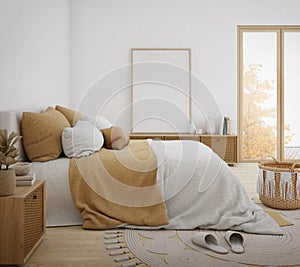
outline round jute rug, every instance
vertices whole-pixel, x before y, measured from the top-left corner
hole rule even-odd
[[[294,225],[282,227],[284,234],[283,236],[265,235],[242,233],[245,240],[244,246],[246,252],[242,254],[237,254],[233,253],[224,238],[225,231],[202,230],[184,231],[169,231],[125,230],[125,237],[126,245],[133,254],[143,262],[151,266],[159,267],[172,266],[188,267],[199,266],[241,266],[241,264],[277,266],[283,265],[285,266],[300,265],[300,210],[293,211],[279,211],[281,215],[288,219]],[[200,231],[211,233],[217,238],[219,244],[229,249],[229,254],[219,254],[205,248],[192,244],[191,237]]]

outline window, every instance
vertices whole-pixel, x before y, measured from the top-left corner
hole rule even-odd
[[[289,26],[279,27],[269,27],[263,26],[259,27],[245,26],[240,26],[238,29],[238,64],[239,98],[239,152],[240,161],[257,161],[264,157],[271,155],[280,160],[289,159],[300,159],[300,125],[297,121],[297,115],[295,111],[297,106],[297,102],[300,98],[300,75],[298,74],[300,67],[300,48],[300,27]]]

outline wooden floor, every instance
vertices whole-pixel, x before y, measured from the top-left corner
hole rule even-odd
[[[236,167],[231,167],[232,170],[242,183],[246,189],[247,192],[249,196],[253,198],[258,196],[256,192],[256,183],[258,176],[258,164],[256,163],[240,163],[235,166]]]
[[[25,266],[29,267],[38,266],[53,266],[58,267],[75,266],[98,266],[102,267],[121,266],[121,264],[115,264],[109,256],[107,251],[104,248],[103,241],[104,231],[93,231],[83,230],[79,225],[74,227],[65,227],[47,228],[46,236],[45,238],[35,252],[31,257]],[[249,195],[252,197],[256,196],[255,188],[257,176],[257,164],[243,163],[230,168],[241,181],[244,185]]]

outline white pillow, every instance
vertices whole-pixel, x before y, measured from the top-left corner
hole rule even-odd
[[[93,125],[87,121],[78,121],[73,128],[69,127],[65,128],[62,134],[62,144],[64,152],[67,157],[81,157],[90,155],[101,149],[102,145],[103,147],[104,139],[102,133]]]
[[[100,130],[108,128],[111,128],[112,127],[112,123],[103,117],[101,116],[95,117],[91,117],[87,116],[85,119],[85,120],[90,122],[91,123]]]

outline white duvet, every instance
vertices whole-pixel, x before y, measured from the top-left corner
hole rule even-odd
[[[195,229],[193,228],[224,230],[229,229],[261,234],[282,234],[282,231],[275,221],[250,199],[241,183],[235,176],[225,162],[221,159],[208,147],[199,142],[191,141],[154,141],[149,139],[148,141],[156,155],[158,160],[157,180],[165,202],[169,220],[169,224],[163,227],[167,229]]]

